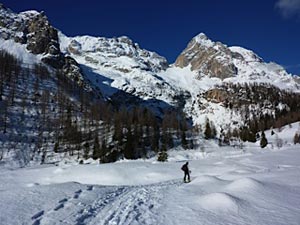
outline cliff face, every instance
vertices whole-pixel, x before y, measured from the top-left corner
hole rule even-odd
[[[105,96],[115,99],[121,99],[125,104],[125,100],[129,96],[145,101],[157,102],[158,108],[161,100],[167,104],[174,103],[181,93],[159,76],[159,73],[168,69],[169,65],[166,59],[154,52],[143,49],[131,39],[125,36],[111,38],[87,36],[67,37],[63,33],[59,33],[60,48],[63,53],[72,57],[81,65],[88,79],[92,81],[95,86],[102,91]]]
[[[238,70],[232,61],[233,58],[243,58],[240,54],[231,52],[229,48],[221,43],[209,40],[205,34],[201,33],[195,37],[191,40],[186,48],[179,56],[176,60],[175,65],[181,68],[191,65],[191,70],[199,73],[199,75],[203,74],[208,75],[211,77],[217,77],[223,79],[237,75]]]
[[[34,10],[22,12],[18,14],[13,12],[9,9],[2,5],[0,7],[0,39],[9,40],[25,45],[28,52],[39,56],[42,62],[46,63],[52,67],[61,71],[69,78],[76,81],[79,85],[88,90],[91,91],[92,89],[89,83],[85,79],[81,69],[75,60],[65,56],[60,50],[60,47],[57,29],[52,26],[44,13],[35,11]]]
[[[47,18],[43,12],[40,13],[36,11],[27,11],[17,14],[6,8],[2,5],[0,8],[0,24],[1,38],[6,40],[11,39],[18,43],[26,44],[29,51],[34,54],[43,54],[58,55],[60,54],[57,30],[51,26]]]

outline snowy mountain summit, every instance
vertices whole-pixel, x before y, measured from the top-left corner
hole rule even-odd
[[[260,57],[252,51],[241,47],[229,47],[220,42],[215,42],[209,39],[204,33],[201,33],[194,37],[188,44],[186,48],[176,59],[175,66],[182,68],[189,66],[191,66],[191,70],[196,72],[200,78],[206,76],[220,78],[223,82],[254,83],[252,82],[262,83],[262,82],[274,84],[276,86],[290,89],[294,91],[300,91],[300,82],[299,77],[288,74],[283,67],[275,63],[267,63]]]
[[[67,53],[81,56],[85,56],[85,59],[87,63],[99,64],[108,67],[110,66],[120,71],[129,73],[132,69],[136,68],[140,68],[141,70],[157,72],[157,71],[164,70],[168,67],[168,63],[166,59],[153,52],[148,51],[140,48],[138,44],[133,42],[132,40],[125,36],[114,38],[95,37],[87,36],[81,36],[72,38],[68,38],[62,34],[60,36],[62,50]],[[121,60],[117,61],[113,59],[120,58],[124,58],[124,62],[126,56],[128,60],[128,64],[123,64],[117,65]],[[105,62],[111,63],[111,65],[108,64],[104,65]]]
[[[167,60],[163,57],[154,52],[151,52],[140,48],[138,44],[134,42],[126,36],[111,38],[86,36],[70,37],[65,36],[63,33],[59,33],[60,47],[63,53],[75,59],[82,67],[87,78],[102,92],[104,96],[112,98],[116,95],[118,100],[121,93],[126,93],[139,99],[149,101],[147,100],[155,99],[169,103],[172,102],[177,94],[174,88],[167,83],[158,75],[161,71],[165,71],[169,66]],[[168,93],[168,95],[163,95],[161,92]]]
[[[182,68],[191,65],[191,70],[196,72],[200,75],[204,74],[213,77],[217,77],[222,79],[233,76],[237,75],[238,70],[235,66],[232,61],[233,57],[239,56],[241,55],[234,55],[226,46],[219,42],[214,42],[209,39],[204,33],[200,33],[200,34],[194,37],[189,43],[186,49],[180,54],[175,63],[175,65]]]

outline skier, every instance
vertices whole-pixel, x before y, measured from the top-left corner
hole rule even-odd
[[[181,168],[184,172],[184,181],[185,183],[190,182],[190,171],[188,167],[188,162],[186,162]],[[186,179],[187,177],[187,181]]]

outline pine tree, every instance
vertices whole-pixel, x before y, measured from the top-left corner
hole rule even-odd
[[[261,139],[260,144],[261,148],[265,148],[267,146],[268,142],[265,135],[264,131],[262,131],[261,135]]]
[[[153,118],[152,123],[153,130],[152,133],[151,143],[151,147],[154,152],[158,152],[159,150],[159,144],[160,134],[159,127],[155,118]]]
[[[54,146],[54,152],[57,153],[58,153],[59,145],[59,143],[57,141]]]
[[[125,119],[123,120],[122,121],[123,111],[118,111],[120,112],[116,112],[114,118],[114,128],[113,141],[118,142],[115,144],[119,147],[122,147],[123,143],[124,136],[123,131],[123,125],[125,121]]]
[[[100,163],[106,162],[105,161],[106,156],[105,158],[105,156],[107,152],[108,149],[107,148],[105,139],[103,139],[102,142],[101,146],[100,159]]]
[[[183,148],[186,149],[188,148],[188,143],[186,138],[186,134],[184,130],[182,130],[181,135],[181,143]]]
[[[129,125],[128,130],[126,136],[126,142],[124,148],[124,157],[127,159],[135,159],[135,155],[134,152],[135,150],[134,145],[134,141],[132,133],[130,126]]]
[[[216,135],[216,131],[212,123],[211,124],[208,118],[206,119],[205,128],[204,135],[205,139],[211,139],[215,137]]]
[[[100,155],[100,147],[98,135],[96,135],[94,141],[93,151],[92,158],[95,160],[99,159]]]
[[[256,141],[256,134],[252,132],[251,131],[249,128],[250,127],[245,126],[241,128],[239,134],[242,141],[245,142],[247,141],[255,143]]]
[[[89,158],[90,147],[88,142],[87,141],[84,145],[84,159],[88,160],[87,159]]]
[[[163,144],[161,147],[161,149],[158,154],[158,158],[157,160],[161,162],[163,162],[167,161],[168,157],[166,146]]]
[[[173,148],[174,147],[174,143],[173,136],[171,130],[172,129],[169,129],[167,137],[168,137],[168,146],[169,148]]]
[[[294,144],[298,144],[299,143],[300,145],[300,136],[298,132],[296,132],[294,136]]]
[[[8,119],[9,114],[8,111],[8,107],[9,107],[7,102],[5,99],[0,106],[1,106],[0,109],[0,127],[2,130],[4,135],[7,131]]]
[[[157,160],[161,162],[166,162],[168,158],[168,155],[166,151],[160,151],[158,155],[158,159]]]

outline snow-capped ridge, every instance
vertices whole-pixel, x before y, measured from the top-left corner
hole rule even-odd
[[[262,63],[263,61],[264,60],[251,50],[238,46],[232,46],[228,48],[232,51],[230,52],[241,54],[239,55],[243,56],[244,60],[247,62],[260,62]]]
[[[61,32],[59,32],[59,35],[61,51],[70,54],[80,55],[93,58],[95,62],[101,63],[105,58],[105,62],[109,64],[109,59],[125,56],[131,59],[138,64],[134,67],[139,67],[143,69],[155,71],[165,70],[168,66],[167,60],[163,57],[154,52],[149,51],[140,48],[138,44],[133,42],[131,39],[126,36],[116,37],[112,38],[98,37],[88,36],[88,35],[72,37],[67,37]],[[76,51],[74,53],[74,47]]]
[[[215,42],[209,39],[204,33],[200,33],[191,40],[185,50],[178,57],[174,65],[181,68],[190,66],[191,70],[199,74],[200,78],[204,76],[215,77],[220,78],[223,82],[242,83],[269,83],[283,89],[287,88],[290,90],[300,92],[299,79],[290,74],[281,66],[273,62],[265,63],[263,59],[251,50],[242,47],[234,46],[230,47],[220,42]]]
[[[9,29],[13,28],[12,31],[15,28],[11,27],[16,25],[16,23],[22,23],[26,21],[34,18],[40,15],[45,16],[46,18],[44,11],[38,12],[40,11],[34,10],[29,10],[23,11],[19,13],[16,13],[10,9],[6,7],[2,4],[0,2],[0,14],[3,18],[1,19],[7,22],[3,24],[2,23],[2,27],[5,27]],[[16,31],[21,31],[17,29]]]
[[[24,11],[19,13],[20,16],[24,18],[30,18],[35,17],[39,15],[45,15],[44,11],[39,12],[35,10],[27,10],[29,11]]]
[[[120,90],[124,91],[143,100],[154,99],[154,101],[163,101],[170,105],[176,95],[176,88],[172,87],[156,74],[167,69],[169,65],[166,59],[156,53],[142,49],[136,43],[126,36],[117,37],[111,38],[86,36],[68,37],[61,32],[58,33],[60,43],[60,47],[62,52],[71,56],[83,67],[89,80],[93,81],[94,85],[98,87],[106,97],[116,94]]]
[[[194,45],[194,43],[198,44],[202,46],[208,47],[212,47],[215,43],[206,36],[206,34],[202,33],[200,33],[194,37],[191,42],[191,44],[193,43]]]

